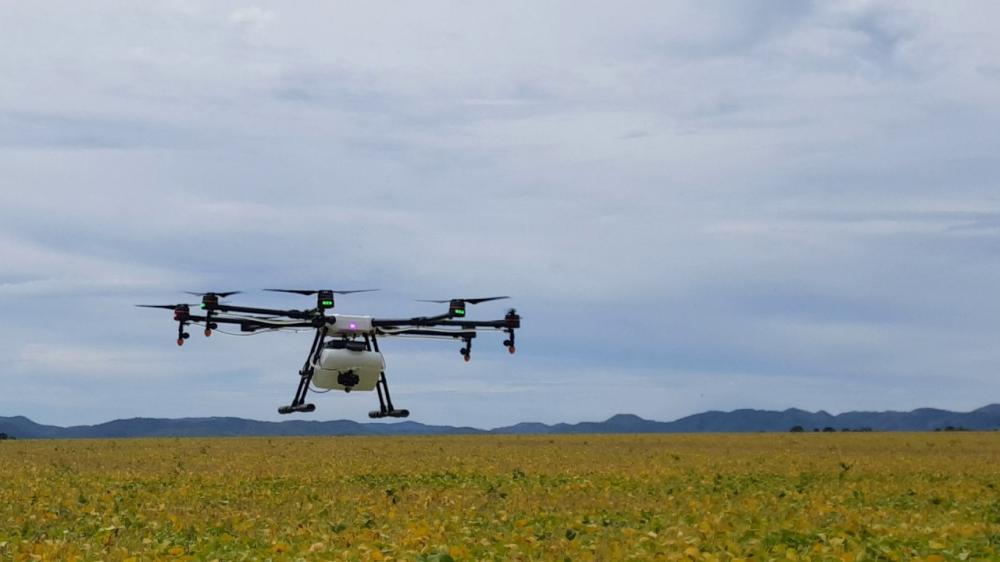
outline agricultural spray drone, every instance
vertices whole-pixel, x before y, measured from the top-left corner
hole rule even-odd
[[[368,413],[371,418],[408,417],[409,410],[395,408],[390,396],[385,373],[385,363],[379,348],[378,338],[382,336],[439,338],[461,340],[460,352],[466,362],[471,358],[472,341],[480,331],[503,331],[507,336],[503,344],[512,355],[515,351],[515,330],[520,328],[520,316],[511,308],[501,320],[474,321],[466,319],[466,307],[484,302],[510,298],[506,296],[423,301],[448,305],[448,311],[444,314],[398,319],[383,319],[370,316],[329,313],[335,304],[335,295],[372,291],[371,289],[347,291],[284,289],[264,289],[268,291],[316,297],[316,308],[301,310],[287,310],[229,305],[220,301],[241,291],[197,293],[188,293],[202,298],[199,311],[196,305],[136,305],[142,307],[172,310],[178,327],[176,344],[181,347],[190,336],[186,329],[190,325],[203,326],[205,337],[210,336],[222,324],[236,325],[244,335],[279,330],[316,330],[313,342],[299,375],[298,385],[291,404],[277,408],[280,414],[315,411],[315,405],[304,401],[309,390],[377,391],[380,409]]]

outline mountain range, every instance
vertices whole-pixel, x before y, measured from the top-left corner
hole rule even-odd
[[[907,412],[849,412],[833,415],[823,411],[811,412],[798,409],[779,411],[743,409],[726,412],[709,411],[666,422],[648,420],[631,414],[619,414],[600,422],[562,423],[558,424],[524,423],[487,430],[470,427],[438,426],[409,421],[361,423],[349,420],[318,421],[300,420],[272,422],[230,417],[184,418],[177,419],[147,418],[120,419],[100,424],[65,427],[38,424],[23,416],[0,417],[0,432],[19,439],[76,438],[94,438],[239,436],[402,435],[503,434],[664,433],[739,432],[786,432],[797,425],[805,431],[821,430],[930,431],[948,428],[962,428],[972,430],[1000,430],[1000,404],[992,404],[969,412],[954,412],[940,409],[922,408]]]

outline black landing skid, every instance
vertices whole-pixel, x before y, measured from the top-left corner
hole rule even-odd
[[[328,330],[326,326],[317,329],[310,351],[302,368],[299,372],[300,378],[296,392],[290,405],[279,407],[278,414],[288,414],[297,412],[304,413],[312,412],[316,409],[315,405],[311,403],[305,403],[305,399],[310,387],[311,382],[315,371],[315,367],[319,359],[322,345]]]
[[[395,409],[392,402],[388,387],[386,376],[384,371],[382,371],[376,384],[376,389],[380,406],[379,410],[370,411],[368,415],[373,419],[378,419],[388,417],[401,418],[405,418],[409,416],[409,410],[403,409]],[[365,342],[369,351],[379,352],[377,340],[373,334],[371,337],[365,336]]]

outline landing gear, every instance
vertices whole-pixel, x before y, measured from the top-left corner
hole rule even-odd
[[[376,389],[380,406],[379,410],[369,412],[369,417],[373,419],[378,419],[387,417],[404,418],[409,417],[409,411],[405,409],[395,409],[392,402],[387,383],[385,372],[381,371],[376,385]],[[379,352],[378,344],[376,338],[373,333],[370,337],[366,336],[365,339],[366,345],[369,351]]]
[[[288,414],[298,412],[302,413],[306,413],[315,411],[315,405],[311,403],[306,404],[301,404],[297,406],[283,406],[278,408],[278,414]]]
[[[291,404],[277,408],[279,414],[304,413],[315,411],[315,404],[305,402],[317,364],[318,364],[328,330],[325,326],[318,328],[308,356],[302,368],[299,372],[300,378],[299,383]],[[384,370],[380,372],[375,388],[379,399],[379,410],[369,411],[369,417],[375,419],[388,417],[405,418],[409,416],[409,411],[405,409],[396,409],[392,402],[388,387],[386,376]],[[352,386],[357,385],[360,381],[358,374],[352,371],[348,371],[338,374],[337,382],[349,392]],[[364,350],[369,351],[379,352],[377,338],[373,335],[366,335],[364,339],[364,347],[360,349],[360,341],[358,351]]]
[[[394,410],[386,412],[382,412],[381,410],[370,411],[368,414],[370,418],[374,419],[378,419],[386,417],[405,418],[409,417],[409,411],[405,409],[401,409],[399,410]]]
[[[305,399],[309,389],[315,370],[315,366],[319,359],[322,345],[327,333],[327,328],[325,325],[317,330],[311,349],[301,370],[299,371],[300,379],[296,392],[290,405],[279,407],[278,414],[287,414],[295,412],[306,413],[311,412],[315,410],[315,405],[311,403],[305,403]]]
[[[370,411],[368,415],[373,419],[378,419],[386,417],[405,418],[409,416],[409,410],[405,409],[395,409],[390,396],[384,371],[380,373],[379,380],[376,385],[376,389],[380,405],[380,409],[375,411]]]

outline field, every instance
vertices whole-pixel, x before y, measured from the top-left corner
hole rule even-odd
[[[750,560],[1000,560],[1000,433],[862,434],[806,434],[520,437],[274,438],[0,442],[0,560]]]

